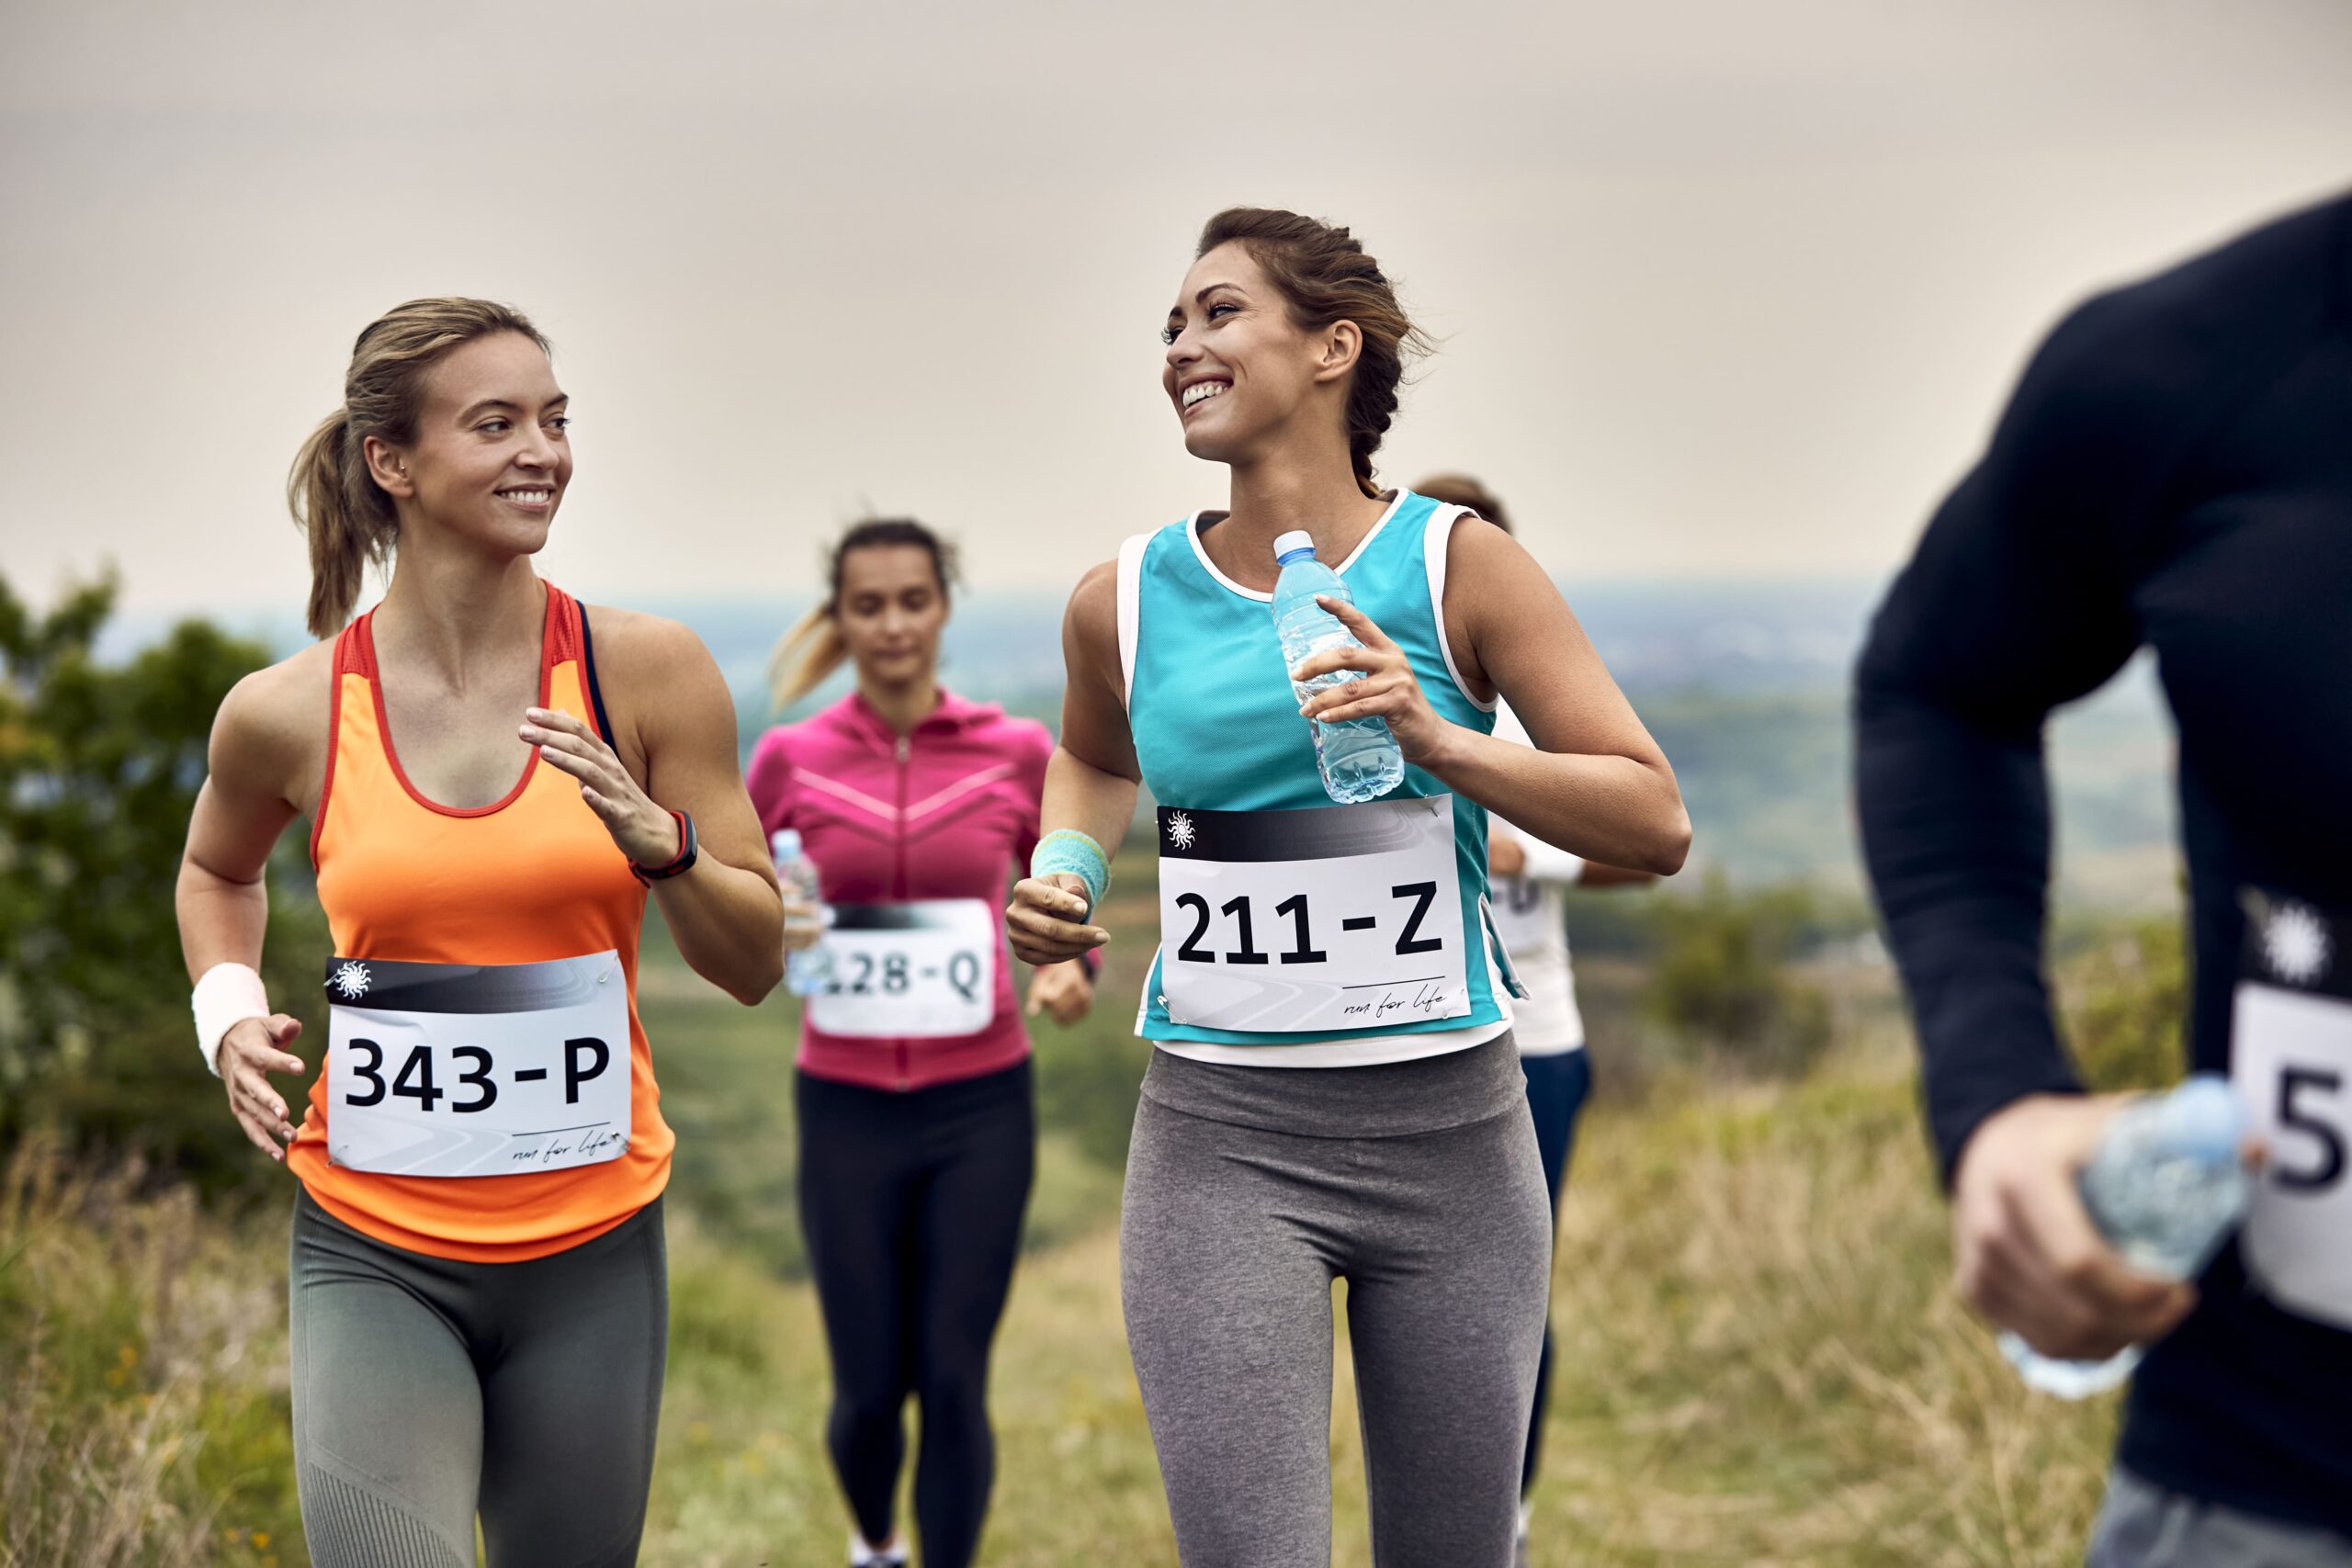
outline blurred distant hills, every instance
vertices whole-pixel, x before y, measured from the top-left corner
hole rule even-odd
[[[1742,883],[1798,878],[1856,887],[1845,684],[1880,586],[1865,581],[1624,581],[1576,584],[1569,599],[1603,657],[1675,764],[1696,825],[1693,867],[1717,867]],[[2171,900],[2176,884],[2170,728],[2144,657],[2102,692],[2060,714],[2051,735],[2059,786],[2061,893],[2075,900],[2144,906]],[[944,679],[959,693],[1057,724],[1061,680],[1061,594],[974,591],[960,601],[945,641]],[[764,669],[775,640],[810,604],[807,594],[763,600],[745,596],[639,604],[693,626],[718,659],[735,697],[746,747],[770,722]],[[292,616],[229,623],[290,652],[303,635]],[[167,616],[127,616],[112,629],[118,653],[158,636]],[[839,675],[792,716],[831,700],[847,687]]]

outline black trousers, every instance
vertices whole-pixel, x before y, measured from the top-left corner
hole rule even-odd
[[[1031,1065],[1026,1061],[999,1073],[902,1093],[796,1077],[800,1146],[799,1205],[834,1373],[834,1393],[827,1430],[828,1448],[860,1534],[876,1544],[891,1535],[893,1498],[905,1457],[904,1404],[910,1395],[920,1403],[920,1444],[912,1498],[925,1568],[964,1568],[976,1553],[994,1474],[994,1442],[986,1405],[989,1348],[1007,1298],[1035,1168],[1035,1120]]]

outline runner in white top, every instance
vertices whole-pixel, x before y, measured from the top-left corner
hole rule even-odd
[[[1514,1002],[1513,1036],[1519,1051],[1555,1223],[1577,1118],[1590,1089],[1591,1074],[1583,1022],[1577,1002],[1566,925],[1564,889],[1654,882],[1653,874],[1589,863],[1496,817],[1490,818],[1490,901],[1496,932],[1526,994]],[[1526,1500],[1537,1472],[1554,1348],[1547,1323],[1522,1470],[1518,1561],[1527,1562],[1530,1510]],[[1416,491],[1468,508],[1507,532],[1511,530],[1504,506],[1474,478],[1443,473],[1417,482]],[[1495,736],[1526,745],[1535,744],[1507,702],[1497,708]]]

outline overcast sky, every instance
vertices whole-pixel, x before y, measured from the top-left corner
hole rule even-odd
[[[111,556],[141,608],[298,606],[306,569],[281,493],[295,446],[336,400],[352,337],[385,307],[423,293],[481,293],[522,304],[551,336],[574,408],[578,471],[544,564],[566,586],[608,600],[807,591],[820,541],[864,503],[922,515],[962,537],[976,584],[1059,589],[1128,534],[1222,499],[1222,471],[1189,460],[1159,387],[1158,330],[1204,217],[1233,201],[1288,206],[1354,225],[1444,345],[1409,392],[1381,463],[1391,481],[1442,465],[1487,476],[1559,576],[1881,574],[1900,560],[1936,496],[1967,463],[2029,346],[2071,300],[2352,183],[2352,6],[2338,0],[1716,0],[1704,4],[939,5],[719,6],[576,0],[559,6],[8,0],[0,10],[0,546],[8,577],[38,598]]]

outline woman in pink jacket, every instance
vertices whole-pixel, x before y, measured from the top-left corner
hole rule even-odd
[[[1050,736],[1043,725],[967,701],[938,686],[935,667],[955,572],[952,549],[919,522],[878,519],[853,526],[831,553],[829,597],[777,649],[776,705],[788,707],[846,660],[855,664],[856,690],[807,720],[769,731],[755,749],[746,782],[767,831],[797,831],[835,917],[823,942],[831,973],[807,998],[797,1077],[800,1210],[835,1374],[827,1442],[854,1518],[852,1564],[905,1563],[891,1509],[904,1455],[903,1406],[911,1393],[922,1404],[913,1506],[926,1568],[963,1568],[976,1552],[995,1465],[985,1399],[989,1347],[1006,1299],[1033,1172],[1035,1133],[1029,1038],[1015,998],[1001,921],[1007,886],[1033,852]],[[1073,962],[1037,970],[1027,1010],[1074,1022],[1091,1003],[1091,970]]]

